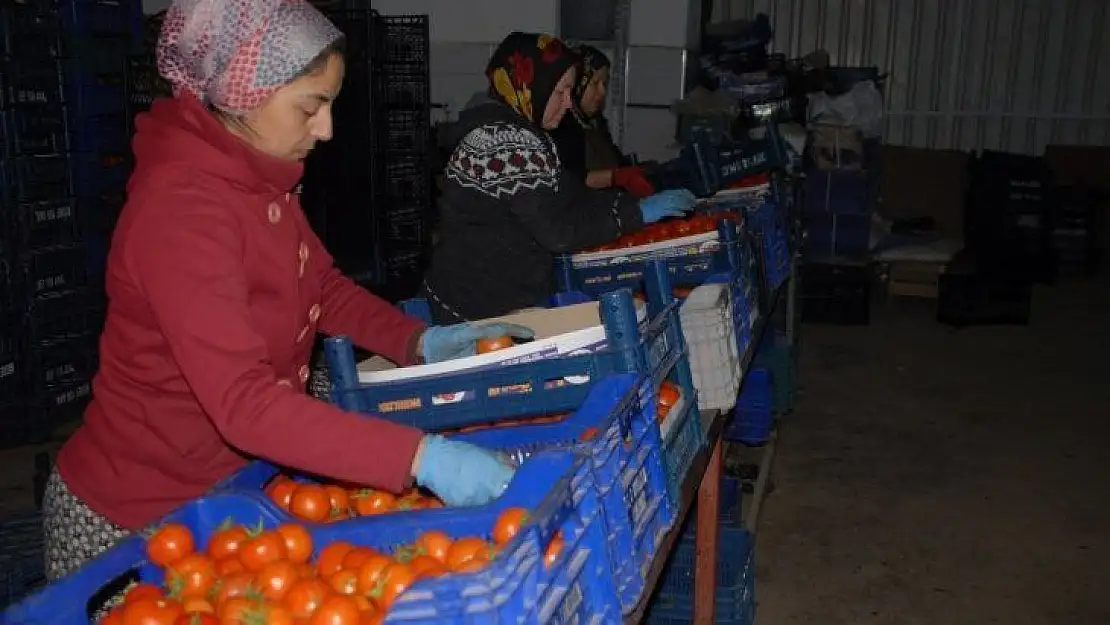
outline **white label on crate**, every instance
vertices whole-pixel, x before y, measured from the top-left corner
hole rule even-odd
[[[579,622],[578,611],[583,602],[584,596],[579,583],[575,582],[568,590],[560,607],[558,621],[560,623],[570,624]]]
[[[11,362],[0,365],[0,378],[4,378],[13,375],[15,372],[15,362]]]

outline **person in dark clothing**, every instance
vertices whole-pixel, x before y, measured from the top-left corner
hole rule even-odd
[[[575,57],[559,39],[543,34],[512,33],[498,46],[487,67],[490,100],[463,111],[451,130],[460,137],[446,167],[441,209],[440,233],[423,286],[434,319],[462,320],[487,318],[546,304],[554,291],[553,256],[607,243],[664,217],[681,215],[692,207],[695,197],[683,191],[661,193],[641,200],[619,189],[593,190],[564,168],[560,154],[547,132],[558,126],[571,104],[571,94],[576,76]]]
[[[599,189],[617,187],[639,197],[645,197],[654,193],[654,189],[641,168],[632,163],[615,144],[604,115],[604,110],[611,65],[609,58],[601,51],[589,44],[576,47],[578,75],[572,95],[572,107],[557,129],[551,133],[566,169],[580,178],[588,187]]]

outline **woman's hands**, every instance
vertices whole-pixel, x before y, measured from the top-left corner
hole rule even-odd
[[[430,434],[423,439],[413,461],[413,474],[418,484],[431,490],[449,506],[466,506],[481,505],[500,496],[513,478],[515,471],[494,453],[471,444],[450,440],[438,435]]]
[[[532,339],[535,333],[527,327],[509,323],[494,323],[481,325],[467,322],[448,326],[431,326],[426,329],[420,339],[418,351],[422,356],[425,363],[435,363],[475,355],[478,340],[509,336],[521,339]]]

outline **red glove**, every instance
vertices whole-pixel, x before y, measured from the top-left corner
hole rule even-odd
[[[613,186],[622,188],[634,196],[641,198],[647,197],[654,194],[655,190],[653,185],[647,178],[643,169],[637,166],[627,166],[618,168],[613,171]]]

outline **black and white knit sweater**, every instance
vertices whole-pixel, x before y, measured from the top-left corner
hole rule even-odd
[[[460,138],[445,170],[446,182],[441,207],[440,236],[426,279],[439,323],[485,318],[545,303],[554,290],[553,258],[557,254],[574,252],[611,241],[644,227],[636,199],[617,190],[589,190],[578,176],[565,172],[554,143],[545,131],[531,124],[503,104],[487,103],[464,112],[454,130]]]

